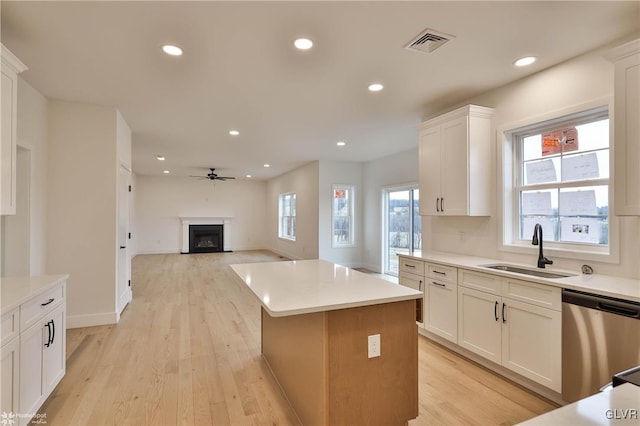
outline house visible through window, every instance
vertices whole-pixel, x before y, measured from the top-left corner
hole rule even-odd
[[[354,232],[354,186],[334,185],[333,190],[332,223],[332,247],[349,246],[353,246],[355,241]]]
[[[296,193],[287,193],[279,195],[279,237],[296,241],[296,236]]]
[[[513,243],[531,242],[535,223],[541,223],[544,233],[544,241],[553,243],[557,248],[581,250],[590,247],[607,248],[609,243],[609,157],[610,153],[608,108],[604,107],[514,130],[510,133],[515,146],[513,199],[513,222],[504,224],[512,227]]]

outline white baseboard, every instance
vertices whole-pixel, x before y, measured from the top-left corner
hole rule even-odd
[[[180,249],[166,249],[162,250],[138,250],[136,254],[136,255],[157,254],[176,254],[180,253]]]
[[[119,316],[117,312],[107,312],[105,313],[94,314],[74,315],[67,315],[67,329],[71,329],[78,328],[95,326],[104,325],[115,324],[118,322]]]

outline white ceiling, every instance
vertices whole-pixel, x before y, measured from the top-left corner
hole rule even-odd
[[[2,0],[1,41],[30,68],[21,77],[47,97],[113,106],[120,110],[133,131],[133,168],[137,174],[160,175],[167,168],[173,177],[206,173],[206,167],[217,167],[220,174],[242,177],[249,172],[256,180],[273,177],[312,160],[367,161],[417,146],[415,125],[425,116],[439,112],[478,94],[516,80],[640,30],[640,2],[549,1],[543,2],[431,2],[328,2],[96,2],[14,2]],[[429,55],[406,50],[402,47],[426,27],[452,35],[456,38]],[[186,53],[180,58],[165,56],[159,47],[167,41],[180,45]],[[524,70],[513,67],[511,61],[523,55],[538,55],[539,61]],[[291,42],[300,35],[311,38],[316,46],[308,52],[296,51]],[[385,89],[377,94],[366,91],[369,82],[383,82]],[[238,137],[228,135],[230,128],[241,131]],[[154,158],[160,153],[168,159],[162,163]],[[345,148],[335,146],[340,139],[348,142]]]

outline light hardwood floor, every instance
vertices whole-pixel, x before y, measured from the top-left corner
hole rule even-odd
[[[40,411],[50,425],[298,425],[298,420],[265,365],[260,354],[260,306],[255,298],[229,268],[228,264],[279,260],[278,256],[265,251],[186,255],[141,255],[134,258],[132,267],[133,299],[117,325],[74,329],[67,331],[67,374]],[[420,415],[409,425],[506,425],[516,423],[553,409],[555,405],[423,338],[419,337],[419,393]]]

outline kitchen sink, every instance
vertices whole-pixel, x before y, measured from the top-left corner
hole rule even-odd
[[[511,265],[501,264],[491,264],[487,265],[479,265],[485,267],[491,269],[533,276],[544,278],[548,278],[552,279],[557,278],[564,278],[572,276],[571,274],[564,274],[552,272],[548,272],[539,270],[532,269],[528,269]]]

